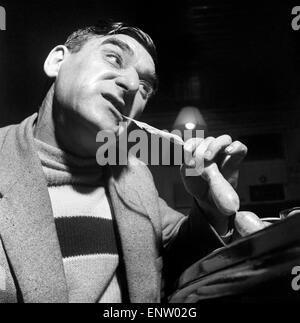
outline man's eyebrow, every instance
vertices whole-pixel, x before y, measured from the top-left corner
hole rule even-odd
[[[108,38],[101,43],[101,45],[109,44],[117,46],[122,50],[126,52],[131,56],[135,55],[134,54],[134,52],[130,46],[125,42],[115,37],[111,37],[109,38]]]

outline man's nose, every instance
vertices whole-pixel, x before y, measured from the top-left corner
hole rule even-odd
[[[139,77],[136,71],[132,68],[133,69],[129,69],[125,70],[121,75],[120,74],[116,80],[117,85],[124,89],[126,92],[130,92],[135,93],[138,91],[139,87]]]

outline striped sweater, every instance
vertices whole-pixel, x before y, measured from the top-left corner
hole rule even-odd
[[[69,302],[86,302],[90,303],[103,302],[121,303],[121,293],[116,274],[119,259],[116,244],[112,220],[112,216],[105,190],[101,169],[96,163],[95,159],[83,159],[75,157],[38,140],[35,140],[38,152],[46,178],[58,235],[69,293]]]

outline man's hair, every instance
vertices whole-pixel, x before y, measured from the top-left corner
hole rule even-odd
[[[83,28],[78,30],[74,32],[70,35],[64,45],[73,53],[78,52],[86,42],[90,39],[94,37],[101,36],[119,34],[124,34],[129,36],[133,38],[141,44],[149,53],[154,61],[155,65],[157,65],[157,55],[156,48],[150,36],[137,27],[130,26],[122,22],[100,21],[95,25]]]

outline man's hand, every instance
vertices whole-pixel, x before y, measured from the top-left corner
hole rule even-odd
[[[234,190],[237,186],[239,167],[247,152],[247,147],[239,141],[232,142],[231,136],[224,135],[216,138],[210,136],[205,139],[199,138],[193,138],[187,141],[184,146],[185,158],[185,163],[181,168],[181,173],[186,189],[197,201],[204,210],[210,222],[220,234],[226,233],[228,226],[228,216],[238,210],[232,210],[222,207],[227,200],[229,205],[236,202],[234,199],[237,199],[237,208],[239,208],[239,200]],[[191,176],[191,172],[194,172],[193,176]]]

